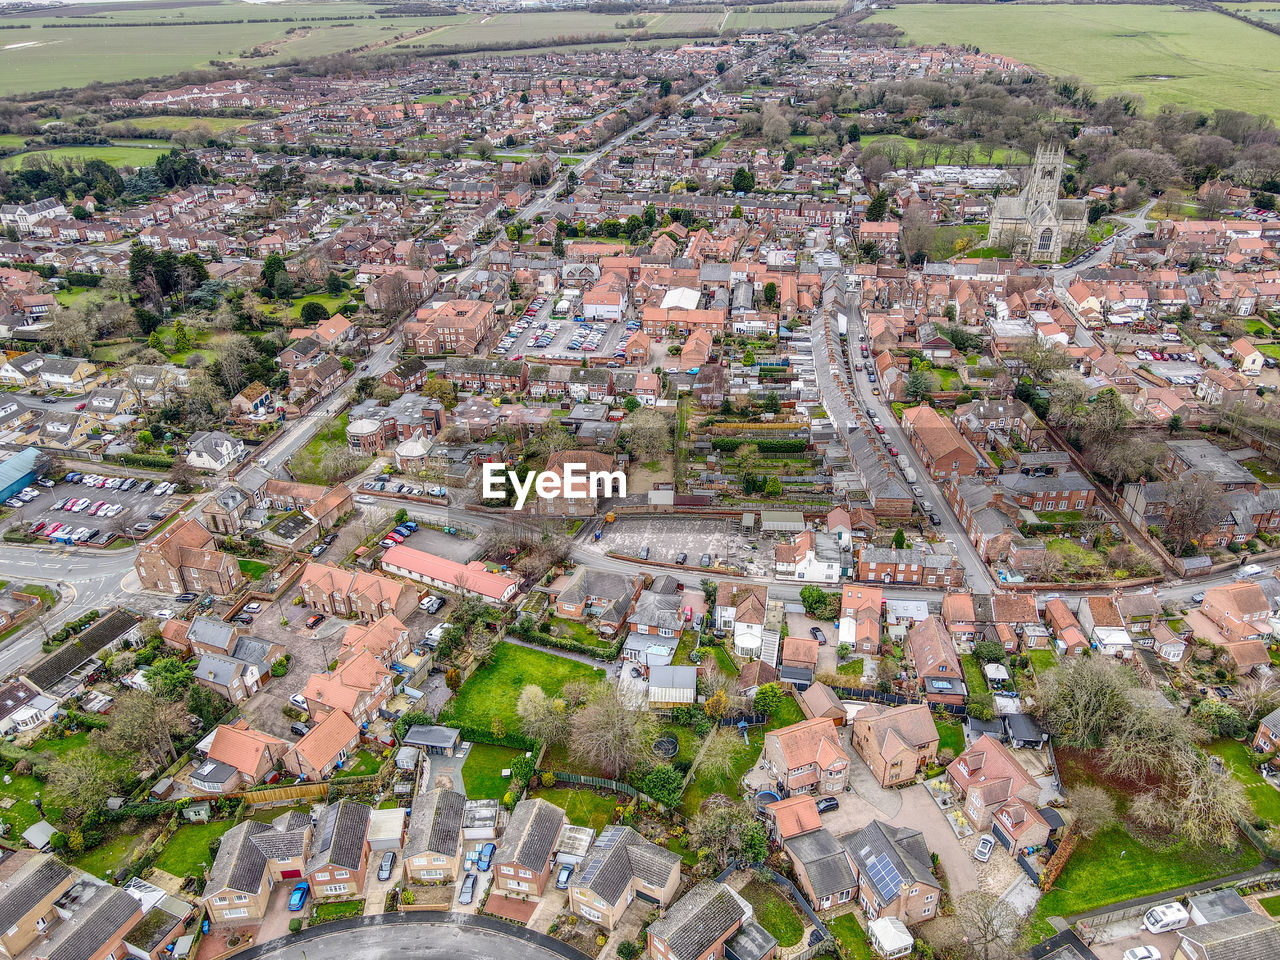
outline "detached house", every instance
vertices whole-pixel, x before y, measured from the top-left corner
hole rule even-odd
[[[947,767],[947,775],[958,797],[964,798],[964,814],[976,830],[989,829],[997,814],[1006,804],[1016,800],[1026,804],[1034,804],[1039,797],[1040,787],[1004,745],[988,734],[984,734]]]
[[[858,832],[843,838],[843,844],[850,857],[858,883],[858,903],[868,918],[896,917],[908,926],[923,922],[937,915],[942,887],[930,870],[931,856],[920,831],[907,827],[894,827],[874,819],[870,824]]]
[[[904,647],[908,663],[915,672],[918,685],[926,701],[951,704],[963,704],[968,694],[958,656],[950,636],[939,617],[931,615],[908,631]]]
[[[141,547],[135,560],[135,568],[144,589],[173,594],[210,592],[217,596],[232,594],[245,580],[235,557],[216,549],[213,536],[196,520],[178,518],[169,528]]]
[[[611,824],[600,833],[571,880],[568,895],[568,906],[571,911],[609,930],[616,928],[629,905],[637,898],[660,909],[669,906],[679,887],[681,861],[679,855],[646,839],[630,827]]]
[[[722,960],[727,956],[743,960],[773,960],[778,942],[753,919],[753,907],[727,885],[711,880],[703,880],[688,892],[667,911],[666,915],[647,928],[649,956],[656,960]]]
[[[282,814],[269,824],[248,819],[232,828],[222,838],[207,881],[202,898],[211,922],[245,924],[260,919],[265,915],[271,891],[276,883],[297,881],[302,878],[312,832],[311,817],[297,811]]]
[[[368,833],[372,810],[368,805],[346,798],[327,806],[319,817],[309,855],[306,861],[304,877],[310,882],[314,895],[319,898],[356,896],[363,892],[369,852]]]
[[[896,707],[868,704],[860,709],[851,721],[851,743],[883,788],[914,782],[918,772],[937,758],[939,736],[929,707],[924,704],[909,704]]]
[[[403,851],[403,869],[406,882],[430,883],[455,880],[460,872],[462,831],[466,800],[464,794],[438,787],[415,799],[410,817],[408,832]]]
[[[843,791],[847,782],[850,758],[842,746],[836,724],[830,718],[818,717],[766,733],[762,760],[786,797],[799,792],[833,795]]]

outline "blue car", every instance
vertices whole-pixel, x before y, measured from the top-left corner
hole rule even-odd
[[[418,524],[413,521],[406,521],[400,525],[404,527],[412,532],[416,532],[418,528]]]
[[[477,862],[477,869],[481,872],[488,872],[491,866],[491,862],[496,850],[496,845],[492,842],[487,842],[481,850]]]
[[[289,900],[289,910],[294,912],[302,910],[309,894],[309,883],[305,881],[299,883],[294,887]]]

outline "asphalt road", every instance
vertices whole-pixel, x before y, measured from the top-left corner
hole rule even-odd
[[[300,941],[295,935],[253,948],[248,956],[253,960],[350,960],[353,956],[365,960],[505,960],[518,956],[526,960],[561,960],[577,952],[561,945],[562,952],[557,952],[530,938],[527,931],[512,926],[510,934],[459,922],[442,922],[436,918],[415,920],[422,915],[409,914],[395,923],[380,916],[362,918],[368,925],[339,929]],[[445,920],[452,918],[474,922],[477,918],[446,915]]]
[[[884,397],[873,395],[866,379],[843,369],[834,369],[828,358],[828,344],[836,345],[838,358],[844,351],[838,341],[839,335],[831,310],[824,308],[812,325],[815,374],[824,408],[842,432],[850,422],[865,423],[868,406],[878,414],[892,445],[905,455],[915,470],[918,481],[933,509],[943,521],[940,527],[934,528],[951,541],[966,570],[966,579],[972,593],[991,594],[993,585],[990,574],[944,499],[940,486],[931,480],[920,459],[909,443]],[[849,351],[857,350],[858,335],[866,333],[860,312],[855,306],[850,309],[847,325]],[[860,410],[852,411],[840,387],[840,381],[849,382],[850,376]],[[917,590],[906,595],[919,596]]]

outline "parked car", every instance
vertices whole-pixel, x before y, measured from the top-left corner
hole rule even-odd
[[[309,732],[310,728],[308,724],[301,722],[295,722],[291,724],[290,731],[295,735],[300,736],[304,736]]]
[[[463,905],[467,905],[471,904],[474,898],[477,878],[475,874],[469,872],[464,879],[459,898],[459,904]]]
[[[326,544],[321,543],[311,549],[310,554],[313,558],[317,558],[327,551],[328,547]]]
[[[826,813],[838,809],[839,805],[838,799],[833,796],[826,796],[818,800],[816,806],[819,813]]]
[[[1149,945],[1143,945],[1127,949],[1122,956],[1124,960],[1162,960],[1162,956],[1159,950],[1155,946]]]
[[[243,612],[236,614],[231,618],[233,622],[248,626],[253,624],[253,617]]]
[[[187,604],[192,602],[197,598],[197,594],[189,592],[176,596],[176,602],[180,604]]]
[[[940,526],[942,522],[941,517],[936,513],[929,513],[929,518],[932,525],[936,526]]]
[[[165,607],[164,609],[158,610],[154,613],[155,618],[162,621],[174,618],[174,610]]]
[[[809,632],[813,638],[818,641],[819,645],[826,645],[827,639],[823,631],[817,627],[812,627]]]
[[[430,598],[426,607],[424,608],[427,613],[433,615],[437,613],[445,604],[444,598],[440,597],[433,597]]]
[[[710,553],[705,553],[701,556],[699,565],[703,567],[710,567],[712,558]]]
[[[491,866],[492,858],[496,852],[496,845],[491,840],[483,846],[477,859],[477,870],[481,872],[488,872]]]
[[[556,880],[556,889],[562,890],[566,890],[569,884],[569,880],[574,872],[574,868],[572,864],[564,864],[559,869]]]
[[[675,560],[675,564],[681,565],[685,564],[687,560],[687,553],[681,551],[677,556]]]
[[[295,885],[289,899],[289,910],[293,912],[301,911],[308,897],[310,891],[309,882],[303,881]]]
[[[984,863],[988,861],[995,846],[995,838],[989,834],[985,834],[981,836],[974,853],[974,858],[980,862]]]
[[[289,699],[291,704],[300,709],[304,710],[308,709],[307,699],[300,694],[293,694]]]
[[[305,626],[309,629],[313,629],[325,621],[326,617],[323,613],[316,613],[309,617],[305,622]]]
[[[650,548],[646,546],[642,548],[639,555],[639,559],[644,560],[648,560],[650,552]]]
[[[380,863],[378,871],[378,879],[381,881],[388,881],[391,877],[396,859],[396,855],[394,851],[387,851],[383,856]]]
[[[261,611],[262,607],[260,602],[254,601],[244,605],[242,609],[245,613],[255,614]]]
[[[1202,603],[1205,598],[1205,592],[1198,592],[1191,597],[1192,602],[1198,604]]]

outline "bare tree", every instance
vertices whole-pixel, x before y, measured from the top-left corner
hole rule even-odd
[[[1169,513],[1164,532],[1174,548],[1175,554],[1180,554],[1190,545],[1198,541],[1221,522],[1229,507],[1220,489],[1214,481],[1201,474],[1184,476],[1171,482],[1165,490]]]
[[[1160,772],[1177,757],[1193,749],[1197,728],[1179,711],[1170,709],[1162,694],[1148,690],[1131,688],[1125,692],[1128,706],[1115,717],[1103,745],[1107,768],[1113,774],[1127,778],[1143,778]]]
[[[522,730],[527,736],[544,742],[550,746],[564,742],[569,735],[572,716],[568,705],[563,699],[550,697],[537,684],[528,684],[522,689],[517,704],[516,712],[521,721]]]
[[[1242,785],[1227,771],[1215,769],[1201,751],[1186,751],[1170,765],[1168,779],[1162,787],[1139,795],[1130,806],[1129,816],[1148,828],[1169,831],[1194,846],[1216,845],[1233,849],[1239,842],[1238,822],[1253,815],[1253,806]]]
[[[1130,681],[1113,662],[1098,657],[1069,659],[1061,662],[1045,675],[1041,683],[1041,695],[1038,707],[1043,719],[1060,742],[1083,748],[1097,747],[1118,724],[1121,714],[1129,708],[1128,692],[1131,688]]]
[[[94,746],[84,746],[68,752],[54,761],[50,766],[46,782],[48,791],[63,808],[64,818],[76,824],[89,812],[102,807],[107,799],[120,788],[121,770]]]
[[[186,708],[182,702],[168,702],[142,691],[132,691],[122,695],[117,701],[110,727],[96,732],[94,739],[105,752],[120,756],[146,757],[152,760],[174,760],[177,756],[172,737],[184,731]]]
[[[1103,788],[1087,784],[1073,788],[1071,792],[1071,809],[1074,816],[1074,823],[1081,836],[1088,837],[1095,836],[1118,822],[1118,813],[1115,798]]]
[[[962,944],[963,954],[978,960],[1011,960],[1018,955],[1017,944],[1024,921],[1008,902],[993,894],[981,891],[973,891],[962,898],[956,906],[956,917],[964,934]]]
[[[573,720],[570,745],[574,754],[609,777],[614,777],[627,771],[643,754],[644,745],[653,741],[649,731],[653,722],[649,714],[633,712],[620,700],[616,688],[609,684],[601,683],[596,685],[585,707],[576,713]]]

